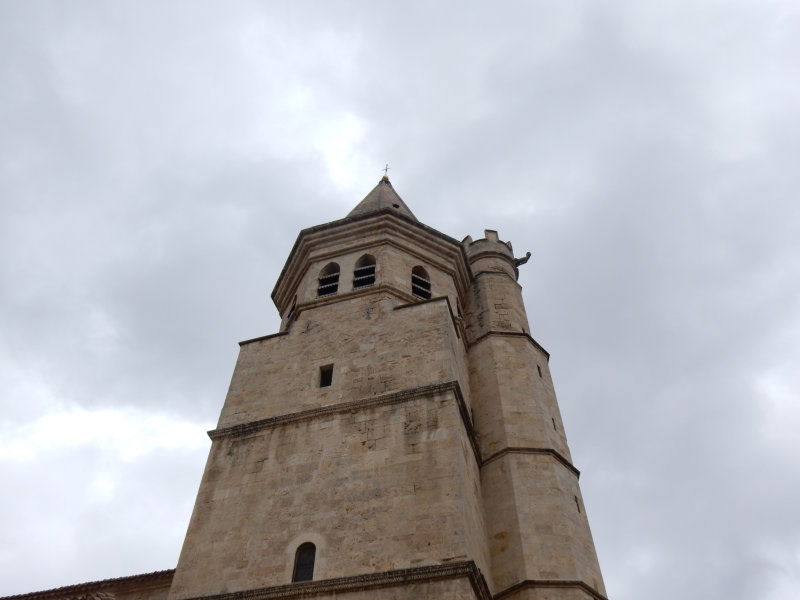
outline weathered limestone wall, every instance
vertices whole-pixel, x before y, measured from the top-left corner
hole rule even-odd
[[[314,580],[470,559],[485,573],[489,573],[480,500],[475,497],[480,475],[453,392],[446,393],[283,423],[241,438],[227,437],[214,441],[170,595],[171,600],[290,583],[295,549],[299,544],[309,540],[317,546]]]
[[[484,463],[481,469],[482,495],[492,564],[493,594],[531,580],[579,581],[604,594],[602,579],[578,484],[578,474],[572,463],[566,437],[549,372],[547,354],[531,337],[520,288],[515,279],[515,262],[509,245],[500,241],[495,232],[487,231],[487,239],[467,243],[466,248],[474,278],[469,297],[467,327],[470,344],[468,355],[473,413]],[[584,598],[589,591],[578,587],[536,588],[528,587],[514,592],[514,598]]]
[[[481,472],[485,507],[493,513],[487,520],[487,533],[491,542],[492,559],[495,591],[501,590],[523,580],[582,580],[601,593],[605,593],[592,538],[577,479],[574,473],[550,456],[541,454],[508,453],[484,465]]]
[[[521,287],[505,273],[485,271],[476,276],[476,283],[473,287],[469,305],[471,309],[472,317],[469,321],[469,340],[473,341],[490,331],[502,331],[530,333],[530,329],[524,308],[517,299],[521,296]]]
[[[549,374],[546,355],[524,336],[489,335],[470,348],[470,369],[475,423],[480,435],[482,455],[487,458],[506,447],[524,447],[553,448],[570,461],[570,454],[564,428]]]
[[[469,402],[469,390],[463,345],[457,335],[447,303],[443,301],[421,303],[395,310],[400,304],[392,294],[378,293],[326,304],[303,312],[287,334],[246,344],[241,349],[219,422],[219,428],[385,393],[459,379],[465,397]],[[333,381],[330,387],[319,388],[319,368],[333,363]]]

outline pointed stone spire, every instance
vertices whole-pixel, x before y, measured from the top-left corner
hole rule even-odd
[[[384,175],[379,182],[347,216],[348,217],[359,216],[386,209],[392,209],[405,216],[417,221],[414,215],[395,191],[387,175]]]

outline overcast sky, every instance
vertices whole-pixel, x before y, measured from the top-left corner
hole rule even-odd
[[[797,600],[800,588],[800,9],[797,1],[519,2],[54,2],[0,1],[0,505],[0,595],[175,567],[210,442],[206,435],[221,409],[240,341],[276,331],[279,320],[268,296],[299,229],[343,217],[376,184],[387,161],[395,188],[420,220],[458,239],[493,228],[533,259],[520,270],[533,336],[552,353],[551,366],[610,599]]]

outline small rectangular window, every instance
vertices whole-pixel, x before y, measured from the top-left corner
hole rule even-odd
[[[327,387],[331,386],[332,382],[333,372],[333,365],[328,365],[320,367],[320,387]]]
[[[537,364],[537,369],[539,377],[542,378],[542,371],[540,366],[538,365]]]

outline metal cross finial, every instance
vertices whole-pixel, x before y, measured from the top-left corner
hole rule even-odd
[[[389,166],[387,162],[386,164],[383,170],[384,170],[384,175],[387,176],[388,176],[388,174]]]

